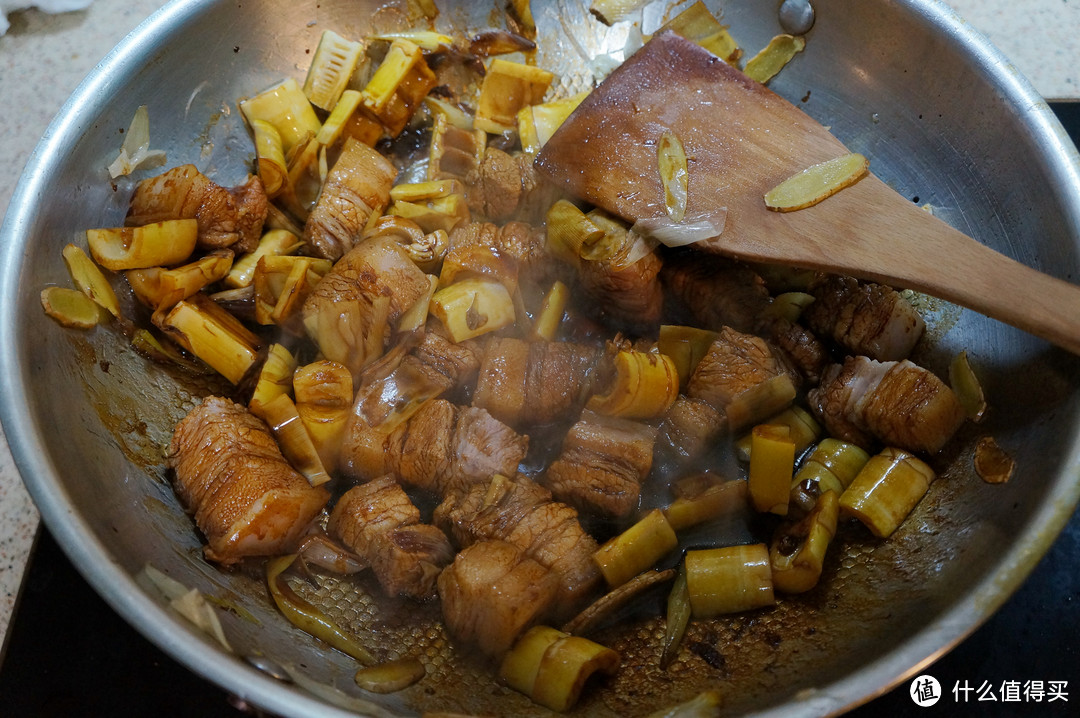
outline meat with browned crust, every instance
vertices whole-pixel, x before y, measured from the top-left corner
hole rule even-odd
[[[330,515],[327,527],[329,533],[371,564],[372,569],[384,591],[390,596],[401,595],[422,598],[434,596],[437,575],[452,559],[453,551],[445,535],[438,528],[420,522],[420,513],[403,489],[391,475],[351,488],[339,499]]]
[[[802,319],[815,333],[832,339],[849,354],[866,356],[881,361],[894,361],[907,358],[924,332],[926,322],[898,292],[887,286],[870,282],[861,282],[852,277],[833,275],[825,275],[812,284],[809,290],[816,300],[803,311]]]
[[[205,554],[208,559],[224,564],[234,563],[248,556],[263,556],[287,553],[295,549],[296,542],[329,500],[326,489],[313,487],[285,459],[267,426],[244,407],[227,399],[210,396],[190,412],[177,424],[170,444],[168,462],[175,473],[176,492],[207,539]]]

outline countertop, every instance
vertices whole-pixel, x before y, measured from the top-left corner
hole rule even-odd
[[[46,126],[81,79],[127,33],[164,3],[159,0],[95,0],[87,10],[50,15],[32,9],[9,14],[11,28],[0,40],[0,106],[6,109],[5,127],[0,137],[0,155],[7,160],[0,165],[0,217],[5,212],[22,168]],[[1080,3],[1067,0],[951,0],[948,4],[1003,51],[1047,100],[1080,100]],[[38,515],[24,488],[0,431],[0,646],[4,641],[39,524]]]

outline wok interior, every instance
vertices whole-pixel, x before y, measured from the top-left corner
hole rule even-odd
[[[71,509],[108,559],[133,575],[148,561],[184,583],[243,608],[254,620],[231,613],[222,616],[228,638],[239,656],[261,655],[349,691],[356,664],[294,629],[272,607],[257,576],[219,570],[203,562],[199,539],[168,485],[162,453],[174,426],[204,391],[137,357],[113,328],[83,334],[62,329],[41,317],[37,290],[67,280],[60,252],[66,242],[83,243],[83,229],[120,224],[133,181],[111,183],[105,171],[138,104],[149,105],[152,146],[168,151],[168,167],[191,161],[225,186],[246,174],[254,153],[235,103],[284,77],[301,77],[323,29],[354,37],[408,26],[407,3],[321,2],[276,3],[273,11],[232,3],[182,3],[166,12],[171,27],[150,27],[115,60],[102,97],[72,107],[62,155],[34,158],[46,169],[48,190],[30,216],[18,285],[4,288],[17,324],[16,364],[30,401],[15,436],[31,431],[42,444],[42,471],[26,478],[36,498],[49,495]],[[944,375],[950,357],[966,348],[982,378],[992,409],[982,426],[968,425],[935,464],[941,477],[902,528],[884,543],[853,527],[841,531],[820,585],[804,597],[783,599],[775,609],[694,623],[686,640],[695,650],[665,671],[658,667],[662,618],[630,616],[596,639],[622,652],[625,670],[602,690],[586,694],[576,710],[585,715],[628,715],[648,712],[714,686],[723,693],[725,710],[739,714],[812,698],[805,691],[855,679],[873,662],[894,653],[933,623],[930,650],[887,667],[890,681],[970,630],[1006,597],[1046,547],[1075,503],[1077,411],[1076,360],[1002,324],[926,299],[929,332],[915,360]],[[818,0],[818,21],[803,53],[771,86],[827,126],[852,149],[870,156],[874,172],[914,201],[933,204],[940,216],[981,241],[1045,272],[1077,276],[1077,220],[1038,134],[980,61],[962,55],[921,4]],[[427,656],[429,677],[419,686],[377,701],[396,713],[434,710],[521,715],[544,710],[494,682],[487,667],[455,650],[439,625],[437,609],[399,606],[354,590],[357,579],[326,579],[312,597],[390,657],[414,651]],[[625,27],[609,33],[585,15],[586,2],[533,2],[541,49],[537,63],[557,73],[560,94],[588,88],[594,74],[581,54],[622,50]],[[772,2],[720,3],[734,36],[751,52],[779,30]],[[974,438],[991,433],[1019,464],[1008,485],[986,486],[969,469]],[[462,33],[490,25],[490,5],[441,0],[438,27]],[[873,679],[857,690],[839,689],[824,710],[838,710],[888,687]],[[254,679],[254,671],[237,660],[234,674],[212,676],[231,690]],[[54,531],[72,516],[49,508],[43,515]],[[656,27],[665,7],[647,11],[645,32]],[[822,704],[796,702],[788,710],[821,711]],[[94,566],[79,565],[94,580]]]

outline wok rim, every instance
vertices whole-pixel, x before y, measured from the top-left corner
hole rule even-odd
[[[228,655],[139,588],[134,579],[100,541],[60,483],[59,474],[33,424],[24,420],[32,406],[21,378],[26,370],[13,351],[0,352],[0,389],[7,400],[0,403],[0,418],[15,464],[46,525],[74,566],[102,598],[143,636],[188,669],[239,698],[281,715],[354,716],[306,692],[268,677],[236,656]],[[794,697],[790,702],[753,713],[760,717],[836,715],[871,701],[918,674],[974,632],[1018,589],[1059,535],[1080,502],[1080,437],[1073,437],[1063,454],[1063,471],[1003,560],[947,609],[890,652],[837,681]],[[28,160],[13,193],[0,235],[0,346],[15,347],[18,339],[15,295],[30,227],[36,211],[36,198],[46,195],[49,181],[64,161],[64,144],[81,136],[89,123],[78,108],[93,105],[92,99],[142,66],[162,39],[209,4],[204,0],[174,0],[147,18],[90,71],[57,113]],[[1011,106],[1018,109],[1022,125],[1045,142],[1047,171],[1080,198],[1080,158],[1048,104],[1000,51],[940,0],[891,0],[940,31],[949,43],[977,63]]]

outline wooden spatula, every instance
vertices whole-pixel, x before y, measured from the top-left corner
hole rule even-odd
[[[1080,355],[1080,287],[1045,275],[997,253],[927,213],[871,174],[812,207],[784,213],[767,210],[762,196],[785,179],[808,167],[849,151],[821,125],[787,101],[696,45],[670,32],[662,32],[629,58],[594,90],[546,144],[535,162],[538,170],[572,194],[632,222],[666,214],[655,146],[666,129],[680,138],[689,159],[687,216],[728,208],[723,233],[696,246],[750,261],[781,263],[839,273],[919,291],[962,305],[1051,341]]]

